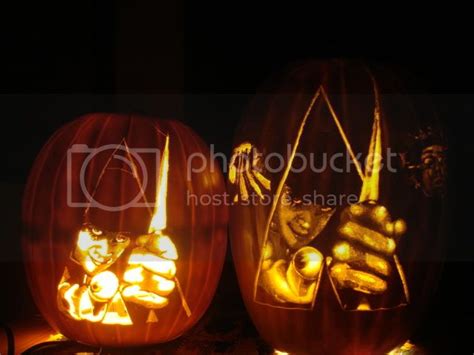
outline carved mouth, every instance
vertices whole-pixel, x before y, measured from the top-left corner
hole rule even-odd
[[[112,254],[110,253],[106,254],[102,254],[99,250],[101,249],[96,248],[93,248],[89,249],[88,254],[91,259],[95,265],[99,266],[100,265],[104,265],[108,264],[112,262]]]
[[[301,216],[296,217],[287,224],[296,240],[300,243],[306,243],[311,240],[318,236],[324,228],[333,214],[335,210],[328,208],[321,211],[315,215],[314,214],[308,219],[301,218]]]
[[[297,218],[293,220],[291,220],[288,224],[288,225],[296,238],[302,240],[303,240],[309,237],[311,224],[307,221],[299,220],[301,219]]]

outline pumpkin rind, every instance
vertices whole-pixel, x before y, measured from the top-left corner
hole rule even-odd
[[[436,286],[441,264],[443,232],[442,226],[444,187],[424,181],[414,171],[430,180],[429,168],[407,164],[407,158],[420,146],[425,153],[435,145],[445,154],[444,142],[428,142],[430,133],[441,131],[431,108],[421,100],[401,94],[386,72],[372,71],[362,64],[339,61],[316,62],[301,64],[273,82],[254,98],[236,135],[234,154],[230,169],[229,191],[234,201],[230,215],[230,232],[232,253],[242,295],[253,321],[263,338],[277,350],[294,353],[349,354],[383,354],[401,344],[411,336],[427,306],[430,295]],[[321,172],[310,172],[308,168],[301,173],[284,172],[292,161],[292,147],[303,154],[313,153],[320,158],[323,153],[332,154],[352,150],[366,157],[378,107],[380,116],[380,129],[385,162],[388,147],[395,153],[396,172],[381,171],[376,205],[385,206],[393,218],[391,226],[404,235],[393,240],[397,243],[389,264],[376,264],[384,254],[373,244],[370,262],[377,271],[369,274],[381,279],[390,274],[387,290],[384,282],[368,291],[359,286],[368,273],[351,273],[351,283],[337,284],[338,272],[346,272],[344,268],[333,269],[335,247],[339,246],[339,254],[347,256],[351,250],[354,258],[364,254],[348,246],[352,234],[347,234],[344,243],[337,244],[349,202],[338,203],[326,216],[318,206],[308,207],[320,222],[314,225],[314,240],[301,243],[301,239],[282,238],[285,232],[278,224],[286,210],[278,203],[287,188],[299,198],[314,191],[323,196],[356,194],[355,202],[362,196],[360,172],[352,165],[352,170],[339,173],[328,169]],[[294,274],[291,262],[302,249],[315,246],[319,253],[311,252],[312,260],[324,259],[319,267],[314,266],[317,276],[305,287],[307,292],[314,285],[316,290],[312,299],[291,296]],[[282,169],[270,169],[261,161],[274,152],[283,156]],[[369,298],[368,306],[360,301],[359,307],[339,298],[346,288],[350,297]],[[290,285],[279,289],[278,282],[270,279],[279,275]],[[245,156],[254,164],[239,163],[239,156]],[[275,258],[275,248],[281,248],[281,254]],[[254,152],[261,156],[252,162]],[[359,240],[354,242],[356,246],[366,242]],[[361,209],[373,206],[360,204]],[[344,141],[345,137],[350,143],[350,148]]]
[[[113,347],[150,345],[174,339],[192,327],[204,313],[212,299],[222,270],[226,248],[227,211],[225,206],[201,205],[189,200],[190,195],[222,195],[225,190],[222,174],[217,166],[212,170],[208,167],[199,173],[187,174],[189,157],[194,153],[209,158],[209,150],[201,139],[189,128],[178,122],[131,115],[103,114],[90,114],[74,121],[57,131],[40,152],[32,169],[24,194],[23,213],[24,233],[22,241],[26,269],[33,297],[40,311],[52,327],[69,338],[88,344]],[[88,153],[70,158],[71,147],[93,149],[109,145],[125,145],[131,149],[149,149],[162,153],[167,134],[169,138],[169,169],[166,208],[168,217],[165,232],[176,248],[163,256],[175,263],[177,284],[168,296],[168,304],[150,314],[150,309],[131,302],[125,302],[132,324],[126,325],[76,320],[58,308],[58,286],[64,276],[85,274],[81,266],[71,261],[78,233],[86,219],[106,230],[131,232],[130,245],[111,268],[121,282],[132,248],[138,245],[137,236],[149,233],[150,209],[145,207],[131,207],[123,210],[105,211],[97,207],[87,208],[87,200],[79,186],[78,176]],[[94,198],[112,206],[122,206],[137,189],[136,180],[124,169],[107,168],[101,177],[109,152],[105,151],[102,156],[97,155],[84,172],[86,188]],[[141,156],[147,170],[148,180],[141,202],[155,201],[160,165],[155,164],[156,155]],[[79,202],[86,204],[75,208],[70,202]],[[106,292],[99,294],[109,297]]]

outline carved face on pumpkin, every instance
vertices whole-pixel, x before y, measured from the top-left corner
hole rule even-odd
[[[326,208],[316,204],[306,204],[302,200],[292,197],[290,188],[285,185],[277,210],[273,223],[285,241],[289,248],[294,249],[298,249],[308,244],[320,234],[335,211],[330,208]]]
[[[423,149],[421,158],[422,172],[422,183],[424,192],[429,196],[436,192],[440,192],[443,193],[445,189],[446,179],[446,148],[441,145],[433,145]]]
[[[73,256],[74,260],[80,264],[89,275],[95,275],[107,269],[116,262],[130,244],[130,238],[123,233],[111,232],[104,231],[93,225],[89,224],[85,224],[79,232],[75,250]]]
[[[418,134],[410,135],[411,140],[408,144],[405,152],[401,154],[402,165],[408,173],[409,180],[414,187],[421,190],[426,197],[442,196],[446,193],[447,173],[447,153],[448,149],[441,134],[436,130],[428,126],[425,130],[420,130]]]

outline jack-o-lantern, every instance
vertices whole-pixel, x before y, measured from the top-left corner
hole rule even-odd
[[[442,252],[442,220],[446,178],[446,143],[425,98],[401,95],[390,76],[357,63],[330,61],[305,63],[275,81],[253,100],[237,134],[229,172],[229,191],[233,200],[230,217],[231,248],[242,294],[254,323],[262,336],[277,350],[284,352],[334,354],[383,354],[408,340],[419,320],[436,285]]]
[[[226,187],[217,164],[209,164],[210,153],[203,141],[189,128],[179,122],[129,115],[91,114],[74,121],[57,131],[41,151],[33,167],[24,195],[23,218],[24,225],[23,250],[30,287],[37,306],[51,326],[67,337],[88,344],[113,347],[150,345],[176,338],[195,324],[208,307],[217,286],[224,260],[226,247],[227,212],[225,207],[199,203],[201,197],[224,193]]]

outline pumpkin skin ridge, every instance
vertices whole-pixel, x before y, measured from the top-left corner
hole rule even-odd
[[[169,223],[171,228],[177,231],[178,226],[181,230],[176,237],[179,238],[178,253],[186,257],[201,261],[199,265],[190,264],[191,260],[178,260],[178,275],[182,276],[185,284],[182,283],[183,289],[187,286],[190,306],[192,310],[190,319],[184,314],[177,290],[173,291],[170,305],[157,312],[158,318],[165,322],[168,319],[176,322],[175,329],[170,331],[169,327],[162,323],[148,325],[144,323],[139,327],[144,330],[149,329],[149,339],[143,339],[145,331],[141,335],[132,329],[139,324],[135,324],[130,327],[116,325],[90,324],[86,322],[81,326],[60,314],[59,317],[50,313],[58,313],[55,308],[47,304],[57,298],[51,296],[52,291],[47,291],[41,296],[36,296],[35,301],[40,309],[54,329],[60,331],[70,338],[86,344],[111,347],[132,346],[145,346],[177,338],[192,327],[205,312],[212,299],[222,271],[222,265],[224,261],[226,241],[224,227],[226,223],[225,219],[226,215],[221,213],[214,213],[217,218],[214,222],[208,218],[197,218],[193,228],[194,237],[184,231],[186,227],[183,223],[189,212],[184,211],[177,216],[176,222],[182,224],[173,226],[173,216],[170,212]],[[38,250],[31,242],[32,238],[41,239],[39,232],[31,234],[30,222],[38,221],[39,216],[34,216],[39,213],[37,206],[49,201],[55,208],[54,215],[47,211],[40,211],[41,216],[48,215],[52,220],[63,219],[69,213],[58,209],[61,203],[65,203],[65,195],[61,196],[60,188],[66,186],[49,182],[58,188],[54,194],[59,198],[59,203],[49,199],[44,201],[43,196],[48,195],[49,188],[41,190],[40,186],[50,172],[38,170],[38,162],[50,165],[54,155],[53,151],[61,150],[60,145],[65,145],[67,141],[71,142],[71,128],[80,127],[87,132],[75,143],[80,143],[92,137],[90,129],[96,122],[104,122],[104,117],[93,114],[82,116],[79,120],[66,124],[60,131],[67,130],[67,134],[61,133],[53,136],[43,148],[32,170],[31,176],[25,191],[41,191],[40,195],[33,200],[26,195],[24,199],[24,221],[27,226],[24,236],[24,250],[26,262],[27,274],[33,279],[32,283],[40,290],[48,288],[50,290],[56,287],[54,283],[59,282],[62,265],[64,257],[53,255],[57,262],[54,266],[47,266],[39,276],[32,273],[29,264],[32,250]],[[172,122],[151,119],[150,117],[136,116],[124,118],[113,114],[109,114],[110,121],[112,129],[116,129],[124,121],[132,122],[132,127],[123,131],[128,132],[132,138],[127,138],[127,142],[133,148],[133,144],[128,141],[136,139],[140,132],[147,132],[143,130],[143,124],[147,122],[153,122],[151,126],[160,127],[161,131],[172,129],[169,133],[171,137],[171,165],[170,176],[184,177],[184,164],[181,173],[179,167],[185,160],[176,155],[175,143],[184,144],[183,154],[188,155],[192,153],[192,149],[199,148],[204,155],[210,155],[204,142],[193,148],[185,143],[189,140],[191,134],[195,135],[190,128],[176,121]],[[214,250],[213,259],[198,257],[198,253],[202,253],[202,246],[197,249],[194,257],[185,250],[179,250],[185,247],[189,250],[185,243],[193,244],[200,243],[210,245],[219,241]],[[210,277],[202,290],[190,286],[197,281],[195,272],[201,272],[208,269]],[[214,189],[212,193],[224,192],[224,186],[222,175],[217,169],[218,175],[212,173],[211,185]],[[71,243],[66,241],[62,247],[54,241],[60,238],[55,231],[59,231],[56,223],[53,227],[48,227],[52,233],[49,241],[57,250],[66,248]],[[175,210],[179,207],[175,203],[185,203],[184,194],[174,203],[168,203],[168,210]],[[170,186],[171,191],[181,189],[184,193],[186,186],[181,182],[173,181],[174,186]],[[60,165],[56,169],[60,180],[64,178],[65,164]],[[145,142],[141,143],[159,147],[164,139],[158,136],[159,140]],[[107,134],[106,141],[100,134],[95,136],[102,143],[115,139]],[[196,298],[200,295],[208,301],[199,305],[195,304]],[[44,278],[53,267],[55,275],[49,281]],[[197,216],[201,216],[207,209],[197,205]],[[53,248],[43,248],[48,250],[47,263],[52,259]],[[45,260],[39,249],[35,254],[34,258],[38,260]],[[192,272],[188,278],[184,278],[186,270],[190,270],[192,266]],[[217,224],[211,228],[205,227],[207,222]],[[192,187],[199,183],[199,179],[191,183]],[[122,180],[122,190],[126,185],[126,180]],[[137,307],[128,310],[132,312],[138,312]],[[147,189],[147,197],[155,198],[152,193],[150,196]],[[61,237],[74,239],[74,235]],[[151,190],[153,183],[152,179],[149,184]],[[105,137],[107,129],[102,132]],[[119,214],[124,219],[125,214]],[[142,322],[136,317],[136,322]],[[127,198],[122,194],[121,199]],[[128,223],[129,221],[119,223],[119,224]],[[173,162],[173,158],[179,159]],[[92,170],[98,169],[92,166]],[[203,174],[209,174],[208,170]],[[167,198],[176,199],[172,196]],[[38,280],[41,276],[42,282]],[[46,284],[52,285],[50,288]]]
[[[188,129],[192,139],[198,149],[202,147],[202,142],[200,142],[197,134],[188,127],[180,122],[173,120],[169,120],[169,122],[178,123],[176,124],[181,125]],[[217,282],[214,288],[214,290],[211,294],[209,299],[203,303],[202,308],[207,309],[211,303],[215,295],[218,284]],[[192,328],[192,324],[189,324],[185,327],[184,327],[180,334],[170,339],[175,339],[181,336],[187,332]],[[226,208],[224,208],[224,212],[222,215],[224,219],[228,219],[228,214]],[[221,177],[219,178],[224,179],[223,175],[220,169],[216,169],[216,173]],[[222,263],[219,270],[217,270],[219,275],[221,275],[223,270],[223,263]],[[227,243],[227,237],[223,235],[222,241],[223,245]],[[211,227],[213,231],[217,228],[217,224],[212,222]],[[181,141],[180,143],[182,151],[184,155],[184,147]],[[195,208],[192,208],[193,216],[195,215]],[[198,317],[200,319],[204,315],[205,311]],[[208,260],[213,260],[210,253]],[[213,216],[217,215],[213,208]],[[210,247],[214,250],[214,244]],[[213,191],[211,187],[211,194],[213,194]],[[190,193],[194,192],[191,188]],[[199,301],[195,304],[199,305]],[[182,308],[179,312],[183,312]],[[191,184],[188,185],[192,188]],[[174,127],[170,128],[174,130]],[[203,296],[201,293],[201,299]],[[170,332],[170,334],[172,330],[172,326]],[[210,271],[208,271],[209,276]],[[183,290],[184,294],[186,292]],[[215,255],[215,253],[212,254]]]
[[[212,219],[213,223],[211,223],[211,227],[213,233],[214,232],[215,226],[216,216],[216,212],[213,208],[212,213]],[[212,260],[214,252],[214,245],[211,245],[210,252],[209,251],[208,261]],[[196,138],[194,134],[193,133],[191,138],[196,146],[199,146],[199,143]],[[206,279],[206,284],[210,276],[210,270],[207,270]],[[208,300],[208,305],[205,307],[207,308],[212,300],[214,296],[215,292],[214,292],[210,300]],[[202,298],[202,293],[200,297],[198,300],[197,304],[199,304]],[[220,268],[220,273],[222,273],[223,267],[223,263]],[[211,195],[213,195],[214,197],[213,191],[213,187],[211,187]],[[203,302],[204,302],[205,305],[205,299]],[[222,179],[223,177],[221,173]],[[227,216],[224,218],[228,218]]]
[[[212,217],[213,223],[211,223],[211,229],[213,233],[217,233],[216,229],[217,225],[216,221],[220,220],[222,218],[228,222],[229,216],[227,206],[216,206],[219,208],[212,210]],[[214,291],[211,293],[210,298],[202,300],[204,309],[207,309],[213,300],[218,286],[217,282],[214,287]],[[216,245],[211,245],[211,250],[214,252],[209,253],[208,262],[214,260],[214,258],[218,257],[218,251],[216,250],[218,246],[216,242]],[[225,235],[223,234],[220,239],[222,244],[227,244],[228,223],[221,226],[226,230]],[[196,133],[191,132],[193,140],[197,146],[201,145]],[[218,167],[216,170],[217,175],[219,175],[221,179],[224,179],[224,176],[221,170]],[[223,271],[224,267],[224,263],[221,263],[218,272],[220,276]],[[210,278],[210,274],[209,269],[207,273],[206,282]],[[214,196],[213,191],[214,193],[215,186],[212,186],[211,189],[212,195]],[[216,162],[214,159],[214,166],[216,166]],[[201,300],[203,297],[201,294]],[[219,213],[217,212],[222,211]]]
[[[74,334],[74,331],[70,331],[69,326],[68,324],[61,321],[60,320],[61,324],[59,327],[57,324],[54,328],[57,332],[61,332],[61,327],[65,325],[68,329],[64,332],[65,334],[68,338],[72,338],[73,337],[68,334]],[[75,142],[80,135],[81,131],[85,129],[85,126],[88,122],[91,126],[94,122],[91,120],[89,120],[88,116],[82,116],[87,120],[84,122],[84,126],[80,127],[80,128],[76,133],[73,138],[73,142],[74,140]],[[94,343],[100,343],[96,337],[96,335],[92,330],[91,325],[87,324],[87,327],[90,333],[94,339]],[[59,164],[56,175],[60,172],[60,168],[62,164]],[[51,219],[51,221],[53,220],[54,214]],[[47,238],[50,240],[50,244],[51,242],[51,238]]]
[[[52,146],[54,144],[52,143],[57,141],[64,132],[57,131],[47,142],[43,148],[41,150],[40,155],[43,150],[44,149],[48,148],[49,150]],[[48,317],[46,318],[49,324],[53,325],[53,329],[54,329],[59,332],[59,327],[57,324],[57,322]],[[37,299],[33,296],[35,303],[36,303],[38,308],[42,308],[43,306],[42,305],[37,303]],[[31,277],[28,277],[30,288],[32,287],[31,281]],[[67,127],[70,127],[74,125],[74,122],[70,122],[72,123],[67,124]],[[38,170],[42,170],[46,161],[46,155],[42,167]],[[38,168],[34,166],[32,170],[33,171]],[[28,271],[27,269],[26,271],[27,275],[31,275]],[[37,290],[40,289],[36,287],[33,289]],[[35,184],[36,186],[38,182],[37,179]],[[77,132],[76,136],[79,135],[79,132]],[[24,204],[26,204],[25,199],[24,200]],[[36,191],[36,188],[33,190]],[[28,190],[28,186],[27,189],[25,190]],[[25,266],[27,266],[26,263]]]

